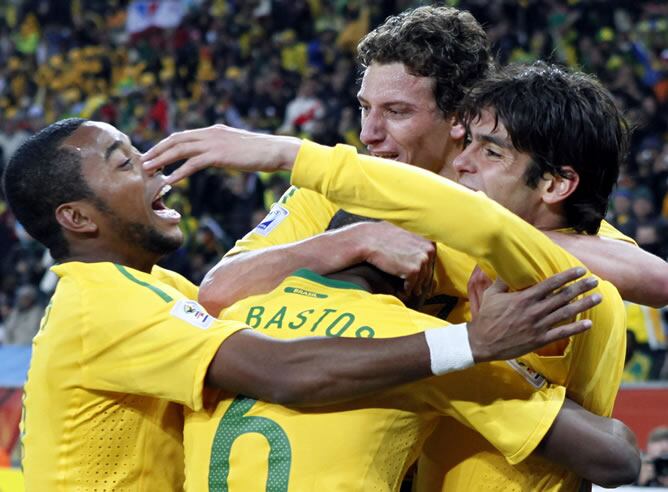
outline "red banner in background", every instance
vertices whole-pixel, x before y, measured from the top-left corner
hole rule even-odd
[[[623,385],[618,394],[612,416],[622,421],[633,430],[637,438],[640,449],[646,449],[648,435],[653,429],[659,426],[668,426],[668,383],[640,383]]]
[[[13,457],[15,461],[19,458],[18,448],[19,446],[19,423],[21,418],[22,408],[22,389],[12,388],[0,388],[0,467],[6,466],[10,466]],[[18,465],[18,463],[13,464]]]

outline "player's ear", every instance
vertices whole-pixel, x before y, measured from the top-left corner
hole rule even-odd
[[[450,122],[451,129],[450,130],[450,138],[457,141],[461,140],[465,137],[466,133],[466,129],[462,123],[459,119],[453,116]]]
[[[562,202],[574,192],[579,183],[579,174],[570,166],[563,166],[564,176],[558,174],[554,175],[550,174],[545,174],[539,185],[542,191],[542,200],[548,204],[554,204]]]
[[[98,227],[94,220],[92,212],[92,205],[82,201],[75,201],[62,204],[55,210],[56,219],[62,228],[73,233],[88,234],[97,232]]]

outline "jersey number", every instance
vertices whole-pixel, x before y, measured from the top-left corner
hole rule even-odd
[[[291,460],[291,450],[288,438],[284,430],[275,422],[265,417],[249,416],[244,416],[256,402],[256,400],[238,395],[234,400],[221,419],[217,428],[212,447],[209,474],[209,492],[228,492],[228,478],[230,466],[230,454],[233,443],[243,434],[257,433],[263,436],[268,441],[270,448],[268,459],[268,475],[266,485],[266,492],[287,492],[288,488]]]

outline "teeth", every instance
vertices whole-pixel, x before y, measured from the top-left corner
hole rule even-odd
[[[160,199],[172,189],[173,188],[169,185],[166,185],[162,187],[158,194],[156,198],[156,200]]]

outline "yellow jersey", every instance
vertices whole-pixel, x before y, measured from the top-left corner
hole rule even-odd
[[[333,216],[340,208],[322,195],[311,190],[292,186],[284,194],[278,202],[274,204],[266,217],[243,238],[237,241],[235,245],[225,256],[230,256],[249,251],[296,242],[324,232]],[[456,323],[470,320],[467,285],[470,276],[475,266],[475,261],[467,255],[439,243],[437,248],[432,289],[420,310],[426,313]],[[602,220],[599,235],[635,244],[634,240],[624,235],[607,222]]]
[[[157,267],[149,274],[116,264],[67,262],[51,269],[61,278],[33,343],[33,353],[25,390],[22,428],[23,466],[27,491],[175,491],[183,488],[183,406],[199,410],[202,405],[202,387],[209,364],[222,342],[230,335],[245,326],[236,322],[215,320],[187,298],[196,292],[196,287],[175,273]]]
[[[307,189],[303,189],[292,186],[284,194],[278,202],[274,204],[266,217],[244,237],[237,241],[235,245],[225,256],[231,256],[241,253],[296,242],[316,235],[325,231],[336,212],[340,209],[320,194]],[[467,256],[437,244],[437,258],[434,269],[434,276],[431,293],[427,297],[421,310],[426,313],[454,323],[458,323],[470,320],[466,286],[475,264]]]
[[[356,149],[340,145],[332,149],[305,141],[298,155],[292,174],[293,184],[319,192],[335,204],[353,213],[389,220],[402,227],[472,256],[486,273],[503,278],[512,289],[522,289],[550,276],[582,263],[529,224],[479,192],[474,192],[426,171],[402,164],[356,154]],[[595,291],[602,295],[602,303],[578,315],[577,319],[592,319],[593,327],[584,333],[521,358],[517,361],[551,382],[565,386],[569,397],[594,413],[605,416],[610,415],[621,378],[625,351],[626,328],[624,306],[616,290],[609,282],[600,279]],[[525,462],[525,473],[519,473],[501,456],[482,440],[474,442],[462,426],[450,427],[447,439],[437,441],[441,448],[430,457],[437,469],[430,477],[447,472],[444,489],[481,490],[568,490],[578,487],[579,479],[564,469],[531,456]],[[431,478],[417,490],[441,490],[440,482]],[[459,453],[452,453],[452,442],[458,443]]]
[[[491,363],[378,393],[367,397],[323,407],[289,408],[221,392],[211,392],[209,403],[200,411],[185,411],[186,491],[227,491],[231,492],[276,491],[397,491],[407,468],[417,457],[424,441],[443,415],[449,415],[485,436],[510,460],[521,461],[538,445],[561,408],[565,391],[563,387],[532,381],[505,363]],[[269,336],[286,339],[307,336],[331,336],[380,338],[406,335],[445,325],[442,320],[408,309],[396,297],[371,294],[354,284],[325,278],[305,269],[286,278],[273,292],[247,298],[224,310],[220,317],[238,320]]]

